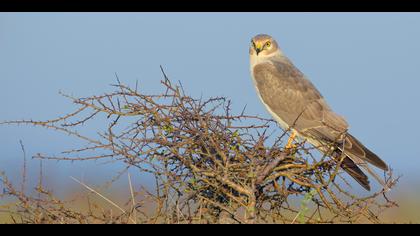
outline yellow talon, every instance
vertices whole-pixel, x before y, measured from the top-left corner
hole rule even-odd
[[[285,147],[286,149],[290,149],[296,147],[293,143],[294,140],[296,136],[296,132],[293,130],[292,129],[292,133],[289,138]]]

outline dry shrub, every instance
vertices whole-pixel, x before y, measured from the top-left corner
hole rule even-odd
[[[300,142],[292,149],[285,150],[282,143],[288,135],[287,129],[282,135],[267,134],[270,130],[278,129],[274,121],[244,114],[231,114],[231,102],[223,97],[195,99],[185,94],[181,84],[173,85],[162,70],[164,78],[162,82],[165,92],[157,95],[146,95],[133,88],[120,83],[113,85],[116,90],[112,93],[84,98],[77,98],[65,95],[79,107],[73,112],[53,120],[41,121],[27,120],[2,122],[2,124],[24,124],[44,127],[68,134],[87,142],[87,147],[64,152],[63,156],[49,156],[38,154],[35,158],[46,160],[74,161],[108,159],[122,162],[129,168],[150,174],[155,178],[155,189],[139,186],[137,191],[132,190],[128,204],[124,208],[117,205],[94,189],[79,181],[90,192],[108,201],[111,207],[117,208],[112,215],[108,209],[81,211],[74,210],[69,203],[58,199],[40,185],[36,189],[38,194],[29,196],[12,185],[3,173],[1,180],[5,188],[1,197],[13,197],[17,200],[7,208],[14,222],[21,223],[335,223],[382,222],[378,216],[384,210],[397,204],[388,200],[383,190],[363,197],[353,193],[337,163],[326,156],[316,156],[317,151]],[[84,136],[78,131],[81,127],[86,128],[91,120],[98,118],[104,114],[108,123],[96,137]],[[395,185],[395,181],[388,172],[387,181],[389,186]],[[95,203],[89,203],[92,209]]]

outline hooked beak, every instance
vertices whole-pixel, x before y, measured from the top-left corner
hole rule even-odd
[[[258,55],[262,50],[262,48],[260,44],[253,44],[254,48],[256,52],[257,57]]]

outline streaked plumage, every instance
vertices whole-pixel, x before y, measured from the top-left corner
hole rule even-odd
[[[250,50],[251,70],[252,77],[259,97],[270,113],[278,122],[283,129],[291,128],[301,137],[306,139],[323,153],[328,153],[332,144],[335,148],[333,155],[334,158],[340,158],[343,150],[346,157],[341,166],[347,172],[365,188],[370,190],[368,178],[357,166],[363,167],[383,184],[383,181],[374,174],[365,163],[370,163],[378,167],[383,170],[388,170],[387,165],[376,155],[368,149],[355,138],[347,132],[349,127],[345,119],[333,111],[326,102],[324,98],[311,82],[304,76],[280,50],[276,41],[267,35],[258,35],[252,39]]]

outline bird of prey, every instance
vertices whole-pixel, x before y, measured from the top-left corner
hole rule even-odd
[[[323,153],[327,154],[341,162],[341,167],[362,186],[370,192],[370,186],[368,178],[359,166],[366,170],[386,188],[385,183],[366,165],[369,163],[385,171],[389,170],[387,164],[383,161],[348,132],[348,124],[344,118],[333,111],[319,92],[300,70],[296,68],[280,49],[276,41],[270,35],[260,34],[252,38],[249,53],[251,74],[259,97],[269,112],[284,130],[292,130],[286,148],[290,148],[295,137],[306,140]]]

